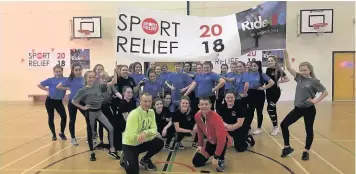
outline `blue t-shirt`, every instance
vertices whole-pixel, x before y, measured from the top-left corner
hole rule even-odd
[[[174,72],[168,76],[168,80],[167,80],[170,85],[174,85],[172,86],[176,89],[173,91],[171,91],[172,101],[172,102],[176,102],[179,101],[182,94],[180,93],[180,89],[182,89],[186,87],[193,81],[187,74]]]
[[[260,80],[260,76],[259,72],[250,72],[248,76],[249,76],[249,89],[258,89],[256,88],[261,87],[265,84],[263,83],[261,84]],[[268,82],[270,79],[270,77],[264,73],[262,73],[262,77],[264,82]]]
[[[201,74],[197,76],[196,77],[194,81],[198,84],[198,89],[196,95],[196,97],[207,97],[214,96],[215,94],[212,90],[215,86],[215,84],[219,81],[220,77],[218,74],[211,72],[209,73],[207,73]]]
[[[231,90],[236,91],[235,87],[236,89],[236,87],[233,82],[226,82],[225,85],[225,90]],[[229,78],[235,78],[237,77],[237,73],[233,72],[230,72],[226,74],[225,73],[224,77]]]
[[[48,87],[50,96],[51,99],[58,100],[62,100],[64,98],[66,91],[64,90],[57,89],[56,86],[60,83],[68,79],[65,77],[55,78],[57,77],[51,77],[39,83],[43,86],[46,87]]]
[[[245,82],[249,82],[249,74],[247,72],[243,72],[243,73],[236,74],[235,80],[234,82],[235,84],[233,85],[237,88],[235,89],[236,94],[240,94],[244,92],[244,86]]]
[[[70,88],[70,92],[69,99],[71,101],[77,93],[83,86],[84,88],[84,77],[75,77],[71,82],[69,79],[69,78],[62,82],[62,84],[64,87],[68,87]]]
[[[165,92],[169,92],[170,90],[170,89],[165,83],[165,82],[168,78],[171,73],[169,72],[161,72],[161,73],[157,78],[157,80],[161,82],[163,87],[165,91]]]
[[[157,80],[153,82],[149,80],[146,80],[143,85],[144,85],[143,90],[143,92],[146,92],[152,95],[153,98],[157,97],[158,94],[162,95],[161,94],[162,90],[162,86],[161,82],[157,81]]]
[[[132,73],[133,74],[128,75],[133,78],[136,84],[137,84],[144,78],[145,78],[144,74],[140,74]]]

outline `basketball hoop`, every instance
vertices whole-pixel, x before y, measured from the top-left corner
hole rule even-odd
[[[78,31],[81,35],[81,39],[85,39],[90,40],[89,36],[91,32],[89,31],[91,30],[78,30]]]
[[[329,24],[327,23],[315,23],[317,24],[313,24],[314,30],[318,31],[317,32],[317,36],[322,35],[324,32],[324,28]]]

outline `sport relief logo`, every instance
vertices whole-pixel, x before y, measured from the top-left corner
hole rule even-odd
[[[157,33],[159,29],[159,27],[157,21],[151,18],[147,18],[143,20],[142,24],[142,28],[145,33],[152,35]]]
[[[283,25],[285,24],[284,19],[285,21],[285,14],[283,13],[278,13],[280,14],[274,13],[274,15],[273,13],[269,19],[262,19],[262,16],[258,16],[256,21],[243,21],[245,22],[241,23],[241,27],[243,31],[248,30],[261,29],[267,27],[268,25],[272,26]],[[252,18],[255,19],[257,18]]]
[[[50,52],[36,52],[36,50],[34,49],[32,49],[32,52],[28,53],[28,66],[31,67],[46,67],[50,66],[50,62],[51,54]]]

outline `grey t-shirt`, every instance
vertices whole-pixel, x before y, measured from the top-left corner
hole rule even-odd
[[[316,93],[325,91],[326,90],[324,86],[320,83],[318,79],[312,78],[306,78],[301,75],[302,74],[296,73],[295,79],[294,79],[297,83],[295,97],[294,105],[297,107],[302,108],[310,107],[314,104],[308,101],[307,102],[308,98],[310,98],[314,99],[316,94]]]
[[[118,92],[114,86],[108,86],[107,89],[108,90],[102,93],[103,99],[103,104],[111,103],[112,99],[112,95]]]
[[[107,84],[104,84],[96,83],[91,87],[84,87],[80,89],[73,99],[74,101],[78,102],[82,101],[87,105],[91,105],[89,106],[93,109],[100,109],[103,101],[104,99],[102,93],[107,91]]]

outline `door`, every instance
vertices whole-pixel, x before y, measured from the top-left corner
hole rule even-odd
[[[333,101],[354,101],[355,87],[355,56],[355,52],[333,52]]]

